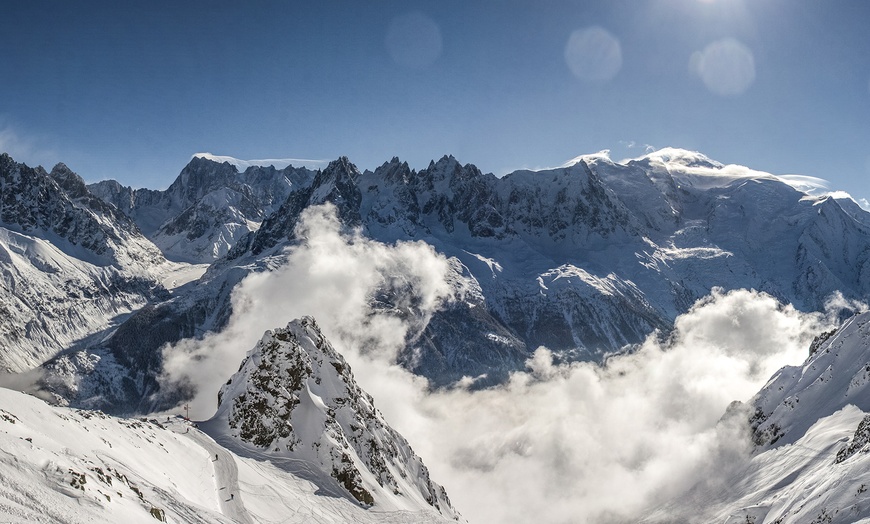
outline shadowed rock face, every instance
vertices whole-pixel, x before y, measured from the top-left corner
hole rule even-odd
[[[336,481],[358,502],[371,506],[384,492],[422,499],[445,516],[457,516],[443,488],[431,482],[426,468],[404,439],[385,422],[382,415],[375,409],[373,399],[356,384],[349,365],[324,337],[312,317],[291,321],[286,328],[267,332],[246,357],[237,373],[222,387],[218,397],[219,407],[213,421],[227,424],[230,434],[242,442],[259,449],[274,457],[290,457],[311,462]]]

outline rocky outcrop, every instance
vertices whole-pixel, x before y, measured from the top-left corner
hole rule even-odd
[[[359,503],[368,506],[375,504],[383,497],[401,497],[423,501],[434,510],[449,518],[458,516],[451,506],[444,489],[431,481],[427,469],[414,453],[405,439],[389,426],[374,405],[374,400],[357,385],[349,365],[324,337],[312,317],[291,321],[286,328],[268,331],[246,357],[239,370],[222,388],[218,396],[219,408],[213,420],[227,424],[230,434],[243,443],[275,457],[288,457],[309,462],[328,475]]]

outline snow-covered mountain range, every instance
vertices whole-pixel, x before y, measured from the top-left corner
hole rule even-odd
[[[0,266],[3,284],[0,288],[0,338],[4,350],[0,354],[0,370],[18,372],[36,367],[57,354],[79,343],[89,335],[106,328],[150,301],[168,298],[159,276],[172,270],[157,247],[146,238],[126,215],[91,194],[80,177],[60,163],[50,172],[14,162],[7,154],[0,156]]]
[[[234,165],[195,157],[166,192],[124,189],[111,181],[92,185],[90,189],[131,214],[152,239],[178,259],[203,261],[221,254],[195,288],[136,314],[95,352],[110,352],[129,371],[126,386],[96,393],[86,384],[87,398],[106,397],[103,409],[149,409],[140,400],[156,393],[162,345],[222,327],[231,314],[230,290],[248,274],[279,265],[285,249],[305,241],[294,234],[302,212],[314,205],[332,203],[343,226],[385,243],[422,239],[451,260],[459,299],[448,303],[414,334],[398,360],[436,385],[449,385],[465,376],[480,377],[481,385],[501,382],[511,370],[521,369],[534,348],[544,344],[564,360],[595,360],[643,339],[654,330],[668,331],[675,317],[713,289],[757,289],[804,310],[820,310],[836,292],[851,300],[870,296],[870,229],[866,212],[850,201],[802,193],[778,177],[736,166],[724,166],[697,153],[668,149],[620,164],[600,154],[580,157],[568,167],[534,172],[521,170],[499,179],[447,156],[417,172],[395,157],[374,171],[361,172],[346,158],[337,159],[321,171],[251,167],[241,174]],[[109,378],[99,371],[86,383],[118,383],[116,365],[107,363]],[[82,369],[68,357],[57,369]],[[245,202],[239,206],[214,206],[219,194],[223,202]],[[389,291],[378,298],[385,304],[392,304]],[[182,242],[163,243],[170,235]]]
[[[60,404],[130,416],[174,408],[197,393],[188,384],[166,381],[166,348],[222,332],[239,311],[238,289],[252,277],[283,270],[294,253],[313,242],[304,218],[320,206],[337,223],[346,244],[374,242],[391,247],[419,241],[444,260],[443,291],[432,304],[410,292],[417,282],[396,265],[367,296],[367,315],[392,318],[406,327],[392,360],[437,388],[492,386],[508,380],[543,345],[561,362],[605,360],[656,333],[667,335],[677,317],[715,289],[757,289],[803,311],[839,310],[848,319],[853,305],[870,297],[870,214],[848,198],[802,193],[783,178],[737,166],[725,166],[695,152],[666,149],[633,160],[616,163],[603,154],[583,156],[562,168],[515,172],[500,178],[446,156],[417,171],[395,157],[373,171],[361,171],[344,156],[320,170],[247,166],[196,155],[167,190],[134,189],[109,180],[89,185],[62,163],[47,172],[0,155],[0,366],[8,372],[28,372],[28,387]],[[270,519],[266,495],[241,485],[245,497],[257,498],[250,515],[235,512],[226,500],[215,500],[210,477],[279,486],[272,495],[297,497],[299,521],[319,510],[320,521],[441,521],[460,517],[405,439],[392,429],[354,379],[347,363],[308,316],[266,333],[260,340],[237,340],[238,348],[254,348],[219,394],[218,414],[191,437],[179,436],[180,423],[132,422],[92,412],[49,407],[4,395],[0,424],[22,424],[1,436],[24,457],[16,473],[0,471],[13,487],[1,492],[7,513],[33,522],[41,512],[61,521],[84,517],[107,521],[172,514],[186,521]],[[701,500],[717,515],[774,522],[800,521],[798,514],[847,523],[865,517],[859,469],[847,470],[857,509],[846,509],[845,491],[821,478],[863,464],[865,387],[869,364],[866,314],[820,338],[804,368],[783,368],[751,403],[733,412],[750,420],[757,448],[733,491],[711,495],[702,485],[657,514],[666,520],[689,502]],[[169,451],[201,466],[203,456],[230,457],[239,470],[198,474],[156,471],[151,465]],[[57,424],[76,426],[85,443],[61,456]],[[133,463],[103,450],[99,441],[144,450]],[[810,484],[837,492],[831,503],[809,502],[802,490]],[[31,489],[26,479],[44,473],[46,452],[57,467]],[[73,497],[89,508],[68,514],[59,497]]]

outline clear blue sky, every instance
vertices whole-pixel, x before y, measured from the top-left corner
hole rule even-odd
[[[39,0],[6,4],[0,34],[0,147],[19,161],[50,166],[62,160],[90,182],[110,177],[137,187],[165,188],[196,151],[249,159],[286,157],[329,160],[345,154],[361,168],[373,168],[396,155],[419,169],[446,153],[500,175],[514,169],[556,166],[580,154],[611,148],[614,159],[642,155],[645,145],[690,148],[726,163],[737,163],[779,174],[800,174],[821,177],[858,198],[870,198],[870,2],[863,0],[718,0],[494,1],[144,2],[44,2]]]

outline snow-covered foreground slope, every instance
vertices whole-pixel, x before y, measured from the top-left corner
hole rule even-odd
[[[802,366],[788,366],[779,371],[746,407],[734,409],[730,416],[748,416],[756,451],[742,464],[737,464],[716,483],[697,487],[676,501],[661,508],[649,518],[649,522],[806,523],[839,523],[870,522],[870,341],[870,313],[863,313],[851,318],[838,330],[824,334],[813,345],[811,355]]]
[[[323,523],[364,522],[446,522],[437,513],[378,506],[365,508],[346,496],[294,472],[306,470],[305,463],[284,464],[230,452],[179,416],[138,419],[115,418],[98,412],[52,407],[37,398],[0,388],[0,521],[22,523],[149,523],[157,521],[190,523],[273,522]]]
[[[812,349],[813,353],[802,366],[788,366],[779,371],[761,391],[754,401],[754,414],[753,423],[757,444],[770,447],[791,443],[800,438],[817,419],[828,416],[848,405],[854,405],[866,412],[870,412],[870,313],[862,313],[847,320],[839,330],[822,335]]]
[[[802,437],[793,443],[760,452],[713,481],[692,490],[675,501],[660,508],[642,521],[649,523],[803,524],[846,524],[870,522],[870,455],[866,443],[866,434],[858,447],[859,451],[843,462],[837,463],[838,455],[854,441],[856,430],[867,414],[850,405],[835,413],[817,420]]]
[[[211,460],[214,456],[184,433],[188,427],[177,419],[169,423],[134,419],[117,419],[96,412],[50,407],[39,399],[0,388],[0,479],[0,520],[19,522],[154,522],[154,515],[165,515],[173,521],[196,522],[232,522],[220,514],[219,493]]]

